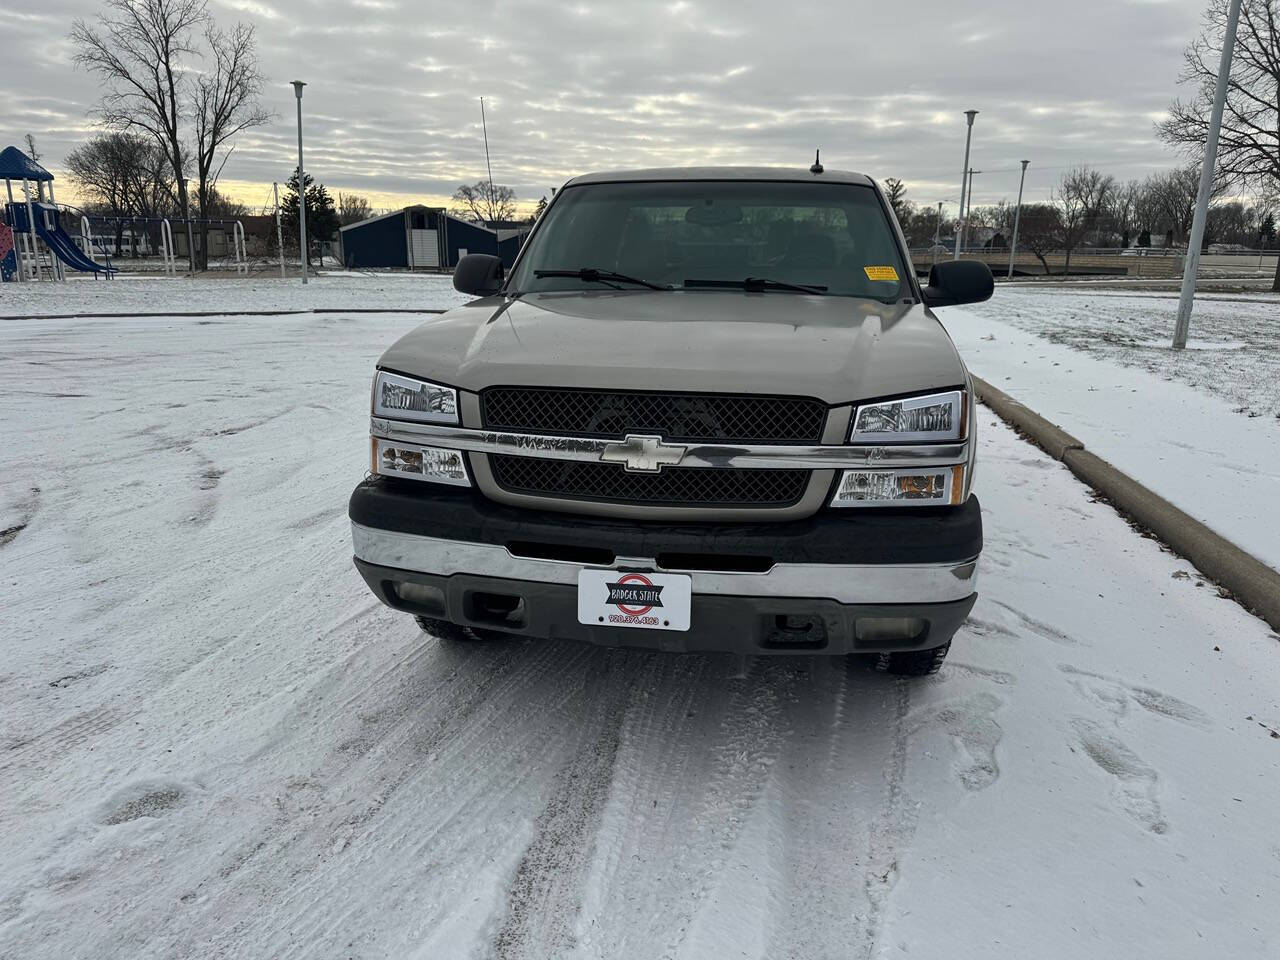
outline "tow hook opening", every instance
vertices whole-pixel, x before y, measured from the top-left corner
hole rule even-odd
[[[524,598],[516,595],[492,593],[475,591],[465,595],[465,609],[468,620],[508,628],[520,628],[526,626],[526,610]]]
[[[806,649],[821,649],[827,646],[828,638],[825,621],[819,615],[778,614],[767,618],[760,646],[767,648]]]

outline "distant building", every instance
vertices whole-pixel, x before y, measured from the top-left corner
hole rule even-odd
[[[393,212],[372,217],[340,228],[341,260],[348,269],[387,268],[451,270],[461,257],[469,253],[484,253],[500,257],[509,268],[530,229],[529,225],[503,225],[501,230],[455,218],[444,209],[415,205]]]

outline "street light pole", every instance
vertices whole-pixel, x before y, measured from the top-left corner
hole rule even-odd
[[[1020,215],[1027,168],[1030,160],[1021,160],[1021,174],[1013,234],[1010,249],[1010,255],[1007,279],[1011,279],[1013,275],[1015,254],[1020,223]]]
[[[194,274],[195,268],[195,263],[193,237],[193,233],[190,213],[189,192],[190,179],[183,177],[182,182],[182,191],[183,213],[186,224],[188,243],[189,270]]]
[[[957,234],[953,256],[953,260],[959,259],[965,228],[965,223],[963,218],[964,210],[966,183],[968,176],[971,139],[974,120],[979,111],[971,109],[965,112],[967,123],[966,143],[962,171],[960,206],[961,219]]]
[[[1179,305],[1172,347],[1176,350],[1185,349],[1207,216],[1207,211],[1216,165],[1216,158],[1221,124],[1235,43],[1241,0],[1230,0],[1215,93],[1215,101],[1210,121],[1188,251],[1185,260]]]
[[[306,200],[306,189],[303,159],[302,118],[302,99],[305,82],[296,80],[291,82],[294,88],[297,102],[297,121],[298,155],[297,171],[299,206],[299,222],[301,265],[301,278],[304,285],[308,282],[308,266],[305,204]]]

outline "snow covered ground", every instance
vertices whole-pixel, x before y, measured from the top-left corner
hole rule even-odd
[[[270,275],[242,278],[231,275],[191,278],[137,277],[125,275],[111,281],[75,277],[63,283],[4,284],[0,289],[0,320],[6,317],[115,313],[152,313],[163,309],[177,312],[298,310],[345,308],[359,310],[378,308],[395,310],[457,306],[471,298],[454,291],[450,275],[390,273],[333,273],[312,277],[305,286],[296,275],[286,280]]]
[[[988,303],[966,307],[964,311],[1002,322],[1100,359],[1142,370],[1158,378],[1183,383],[1232,406],[1235,411],[1249,417],[1280,420],[1280,296],[1262,293],[1240,296],[1215,294],[1198,296],[1194,309],[1188,350],[1180,354],[1170,348],[1178,304],[1178,294],[1074,288],[1002,285]]]
[[[1210,347],[1176,354],[1167,347],[1116,347],[1117,336],[1108,336],[1105,320],[1115,321],[1117,328],[1151,340],[1162,324],[1172,329],[1169,300],[997,289],[994,299],[978,307],[948,308],[938,312],[972,371],[1077,437],[1088,449],[1111,462],[1261,560],[1280,569],[1280,434],[1280,305],[1202,303],[1191,346]],[[1068,339],[1067,329],[1087,322],[1097,325],[1095,338]],[[1217,349],[1225,343],[1247,342],[1247,349]],[[1239,413],[1242,403],[1260,416]]]
[[[979,601],[942,674],[921,683],[895,681],[843,662],[683,657],[520,640],[456,646],[420,633],[409,618],[376,606],[351,565],[345,498],[365,468],[368,380],[378,352],[417,318],[389,315],[0,322],[0,797],[0,957],[208,957],[956,958],[1269,957],[1279,954],[1280,639],[1123,521],[1066,472],[981,411],[982,460],[976,477],[988,529]]]

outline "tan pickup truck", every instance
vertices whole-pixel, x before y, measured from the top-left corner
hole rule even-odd
[[[728,651],[764,655],[874,655],[883,670],[915,676],[936,670],[973,603],[983,524],[971,489],[975,451],[973,390],[966,368],[930,307],[985,300],[994,287],[986,266],[966,261],[939,263],[921,287],[889,204],[872,178],[814,169],[708,168],[594,174],[573,179],[555,195],[509,273],[494,256],[468,255],[455,268],[454,286],[478,299],[420,325],[382,354],[373,381],[370,472],[349,500],[356,566],[377,597],[443,638],[467,639],[501,633],[678,651]]]

